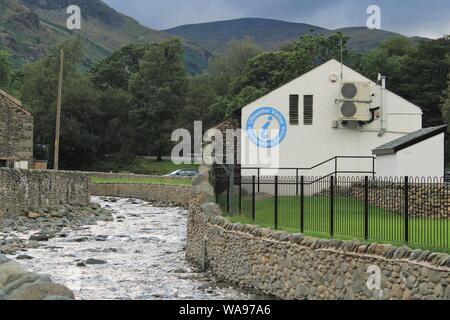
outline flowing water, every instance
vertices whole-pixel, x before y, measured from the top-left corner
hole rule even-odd
[[[187,211],[180,208],[161,208],[152,206],[149,202],[131,199],[121,199],[92,197],[92,202],[113,210],[114,222],[99,222],[95,225],[64,231],[64,237],[53,238],[43,247],[25,252],[34,259],[19,261],[30,271],[50,275],[55,282],[64,284],[73,290],[77,299],[249,299],[263,298],[227,285],[214,282],[207,275],[196,270],[189,265],[185,258],[186,229]],[[96,259],[99,264],[87,264],[86,259]]]

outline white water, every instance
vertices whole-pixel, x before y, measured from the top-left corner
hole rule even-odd
[[[96,225],[80,228],[76,230],[64,230],[68,237],[51,239],[44,247],[27,251],[26,253],[34,259],[20,261],[28,270],[44,274],[49,274],[55,282],[64,284],[73,290],[77,299],[214,299],[257,299],[258,297],[227,286],[214,283],[206,275],[195,270],[185,260],[186,224],[187,212],[179,208],[159,208],[141,200],[117,199],[112,202],[105,198],[93,197],[91,201],[113,210],[114,222],[100,222]],[[89,258],[105,260],[106,264],[81,267],[77,266],[78,262],[84,261]],[[81,242],[74,241],[81,238],[88,238]],[[106,241],[96,241],[102,237]]]

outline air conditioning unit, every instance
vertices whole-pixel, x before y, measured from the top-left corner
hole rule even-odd
[[[369,121],[371,118],[370,108],[371,100],[371,95],[370,82],[346,82],[341,84],[341,87],[339,103],[340,121]]]

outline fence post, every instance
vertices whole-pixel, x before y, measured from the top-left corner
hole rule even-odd
[[[215,179],[215,193],[216,203],[219,204],[219,178],[216,174]]]
[[[242,176],[240,176],[239,179],[239,215],[241,215],[242,211]]]
[[[409,244],[409,177],[405,175],[404,194],[404,199],[405,201],[404,206],[404,238],[405,244]]]
[[[374,179],[376,175],[375,164],[375,157],[372,157],[372,175]]]
[[[334,174],[337,178],[338,170],[338,157],[335,157],[334,161],[335,159],[335,172]]]
[[[304,233],[304,194],[304,176],[301,176],[300,195],[300,225],[301,233]]]
[[[260,193],[260,168],[258,168],[258,193]]]
[[[299,169],[296,169],[296,196],[299,196]]]
[[[227,213],[230,213],[230,185],[231,180],[230,177],[227,177],[227,208],[226,206],[227,210]]]
[[[334,236],[334,178],[335,178],[334,176],[330,176],[330,235],[332,239]]]
[[[278,176],[275,176],[275,188],[274,205],[274,222],[275,230],[278,230]]]
[[[365,177],[364,188],[364,239],[367,241],[369,237],[369,177],[367,176]]]
[[[256,188],[255,184],[256,178],[255,176],[252,176],[252,220],[255,221],[256,219],[256,213],[255,202],[256,198],[255,194]]]

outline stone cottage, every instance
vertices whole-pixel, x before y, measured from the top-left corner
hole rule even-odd
[[[0,90],[0,167],[7,167],[25,169],[31,168],[33,159],[33,117],[30,112],[24,109],[21,102],[4,91]]]

